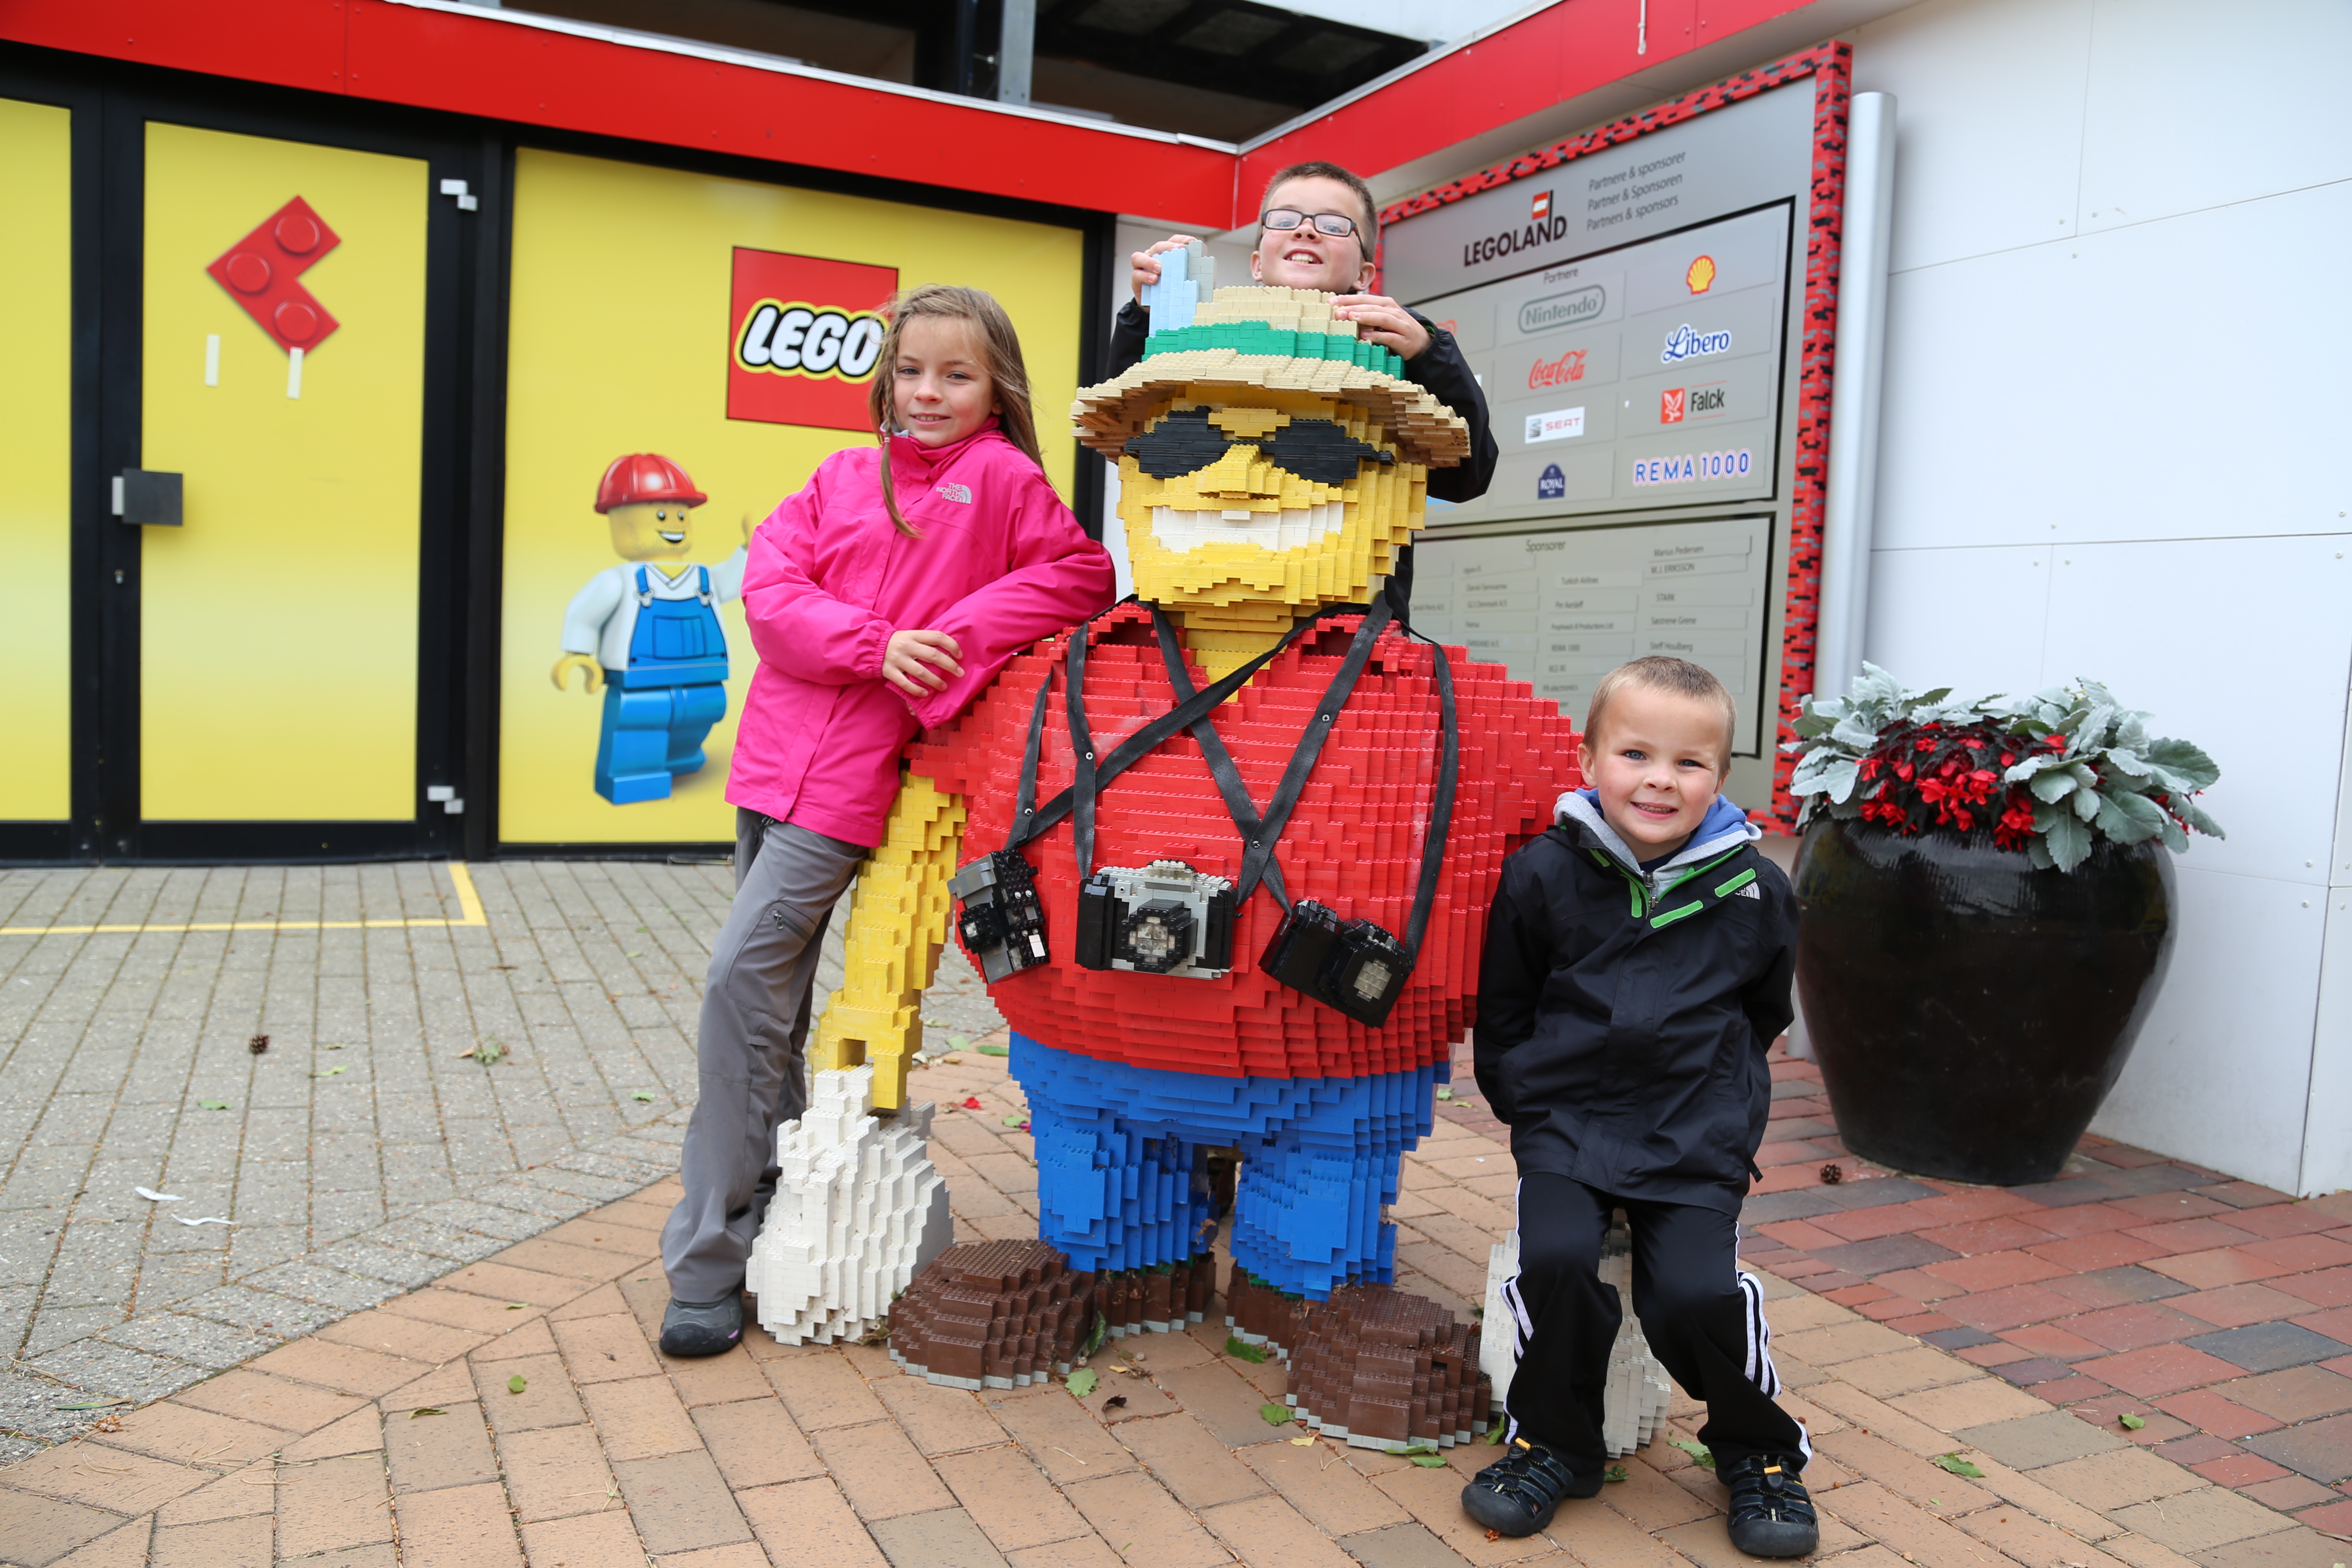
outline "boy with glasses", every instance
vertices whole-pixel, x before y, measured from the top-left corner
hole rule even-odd
[[[1379,235],[1378,209],[1367,184],[1345,167],[1320,161],[1290,165],[1276,174],[1265,192],[1251,276],[1264,285],[1331,292],[1334,318],[1357,323],[1362,338],[1394,351],[1404,361],[1404,374],[1468,423],[1471,449],[1459,467],[1431,469],[1427,492],[1434,500],[1461,503],[1486,493],[1499,455],[1483,391],[1450,332],[1384,295],[1370,293]],[[1140,290],[1160,278],[1160,255],[1187,246],[1192,237],[1179,234],[1131,256],[1131,300],[1122,304],[1116,319],[1106,376],[1115,378],[1141,360],[1151,324]],[[1402,550],[1386,589],[1393,614],[1409,620],[1413,552]]]

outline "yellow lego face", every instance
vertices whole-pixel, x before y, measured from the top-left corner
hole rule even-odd
[[[1265,390],[1249,392],[1246,405],[1180,395],[1154,413],[1120,458],[1120,508],[1138,596],[1172,609],[1273,605],[1297,613],[1325,605],[1363,602],[1374,579],[1391,571],[1396,552],[1423,522],[1426,468],[1402,459],[1382,425],[1364,410],[1326,396]]]
[[[690,505],[677,500],[616,504],[606,514],[614,552],[624,560],[637,562],[685,560],[691,548],[692,526],[689,520]]]

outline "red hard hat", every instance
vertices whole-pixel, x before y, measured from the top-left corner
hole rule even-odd
[[[599,485],[594,508],[601,515],[617,505],[665,500],[701,505],[709,497],[696,489],[689,476],[677,463],[656,454],[629,454],[614,460],[605,471]]]

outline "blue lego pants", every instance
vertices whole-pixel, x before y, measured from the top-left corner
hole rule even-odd
[[[595,792],[616,805],[670,797],[673,775],[698,771],[704,764],[703,741],[726,710],[726,689],[723,684],[695,684],[625,689],[616,680],[606,683],[594,775]]]
[[[1196,1176],[1198,1149],[1231,1145],[1242,1150],[1231,1250],[1238,1265],[1285,1291],[1320,1300],[1349,1280],[1392,1281],[1395,1229],[1381,1220],[1381,1206],[1396,1200],[1401,1156],[1430,1131],[1434,1086],[1449,1075],[1445,1064],[1353,1079],[1224,1078],[1143,1068],[1061,1051],[1014,1032],[1009,1066],[1028,1097],[1039,1178],[1040,1236],[1085,1270],[1122,1270],[1179,1260],[1207,1249],[1216,1226],[1204,1181]]]

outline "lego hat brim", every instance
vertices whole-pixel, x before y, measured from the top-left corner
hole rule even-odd
[[[1239,402],[1239,395],[1259,390],[1307,393],[1363,408],[1380,421],[1406,459],[1432,468],[1457,466],[1470,454],[1468,423],[1417,384],[1344,361],[1246,354],[1232,349],[1206,348],[1156,353],[1110,381],[1081,390],[1071,411],[1079,441],[1115,460],[1159,407],[1171,398],[1190,398],[1213,404]]]

